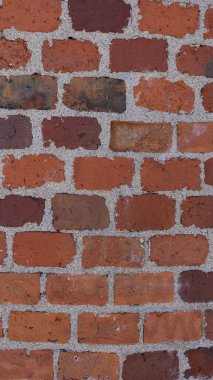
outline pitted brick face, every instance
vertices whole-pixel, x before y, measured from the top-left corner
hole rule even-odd
[[[31,146],[32,142],[32,132],[30,119],[27,117],[19,115],[15,116],[10,116],[6,119],[0,118],[0,149],[23,149]]]
[[[26,66],[29,61],[31,57],[31,53],[28,48],[27,45],[26,41],[21,39],[13,40],[15,41],[4,39],[6,38],[1,38],[0,41],[0,48],[1,52],[0,63],[0,69],[18,69]]]

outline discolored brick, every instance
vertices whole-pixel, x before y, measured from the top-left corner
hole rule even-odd
[[[196,349],[192,349],[185,352],[185,355],[188,362],[189,369],[187,369],[184,373],[186,379],[188,379],[192,377],[196,379],[209,379],[211,380],[213,376],[213,347],[206,348],[204,347],[200,347]]]
[[[183,45],[180,50],[180,51],[177,55],[176,59],[177,69],[183,73],[187,73],[191,75],[205,76],[208,78],[213,78],[213,47],[204,45],[198,46],[193,46]]]
[[[32,138],[31,123],[29,118],[25,116],[18,115],[16,116],[10,116],[6,119],[0,119],[0,149],[23,149],[32,145]]]
[[[188,227],[192,225],[194,225],[200,228],[213,228],[213,197],[211,196],[194,196],[186,198],[183,202],[182,205],[182,223],[184,227]]]
[[[206,162],[205,160],[204,166],[205,176],[205,183],[212,186],[213,184],[213,158],[209,158]]]
[[[205,272],[198,270],[190,270],[181,273],[179,277],[178,284],[179,284],[178,288],[178,292],[180,296],[184,302],[194,303],[199,302],[213,302],[213,294],[212,290],[213,284],[213,272]]]
[[[0,69],[18,69],[26,66],[29,61],[31,57],[31,53],[28,48],[27,45],[26,41],[19,38],[15,40],[9,40],[5,38],[0,38],[0,49],[1,53],[0,60]]]
[[[208,83],[202,88],[201,92],[203,104],[204,109],[208,112],[213,112],[213,83]]]
[[[200,153],[204,153],[213,152],[213,122],[197,122],[193,123],[178,123],[178,150],[182,152]]]
[[[206,321],[205,334],[207,339],[212,340],[213,340],[213,310],[207,310],[205,314]]]
[[[206,12],[205,14],[205,18],[204,25],[207,30],[207,31],[204,35],[205,38],[209,38],[212,39],[213,37],[213,8],[211,7],[209,7]]]

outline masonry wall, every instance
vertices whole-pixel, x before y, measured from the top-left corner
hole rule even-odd
[[[143,0],[1,0],[0,11],[0,159],[1,181],[0,214],[0,379],[83,380],[162,380],[213,379],[213,103],[213,9],[211,0],[171,1]]]

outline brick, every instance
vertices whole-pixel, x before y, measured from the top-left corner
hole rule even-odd
[[[0,273],[0,302],[4,304],[25,304],[29,305],[38,303],[40,296],[40,274],[29,274],[25,273],[25,274],[14,273]]]
[[[180,50],[180,51],[177,55],[176,60],[177,68],[181,73],[198,76],[205,76],[208,78],[213,78],[213,47],[209,46],[193,46],[183,45]]]
[[[213,83],[208,83],[202,88],[201,93],[203,102],[203,106],[206,111],[209,112],[213,112]]]
[[[129,197],[120,197],[117,203],[116,212],[117,216],[116,220],[117,224],[117,228],[120,230],[138,231],[145,230],[165,230],[170,228],[174,225],[175,221],[175,202],[174,200],[163,195],[147,194],[146,195]]]
[[[105,33],[113,32],[114,33],[121,33],[128,25],[130,14],[131,6],[127,4],[122,0],[108,0],[107,3],[100,0],[68,0],[68,4],[69,16],[71,17],[74,30],[79,31],[85,30],[87,32],[94,32],[99,31]]]
[[[192,377],[196,379],[212,379],[213,375],[213,368],[212,364],[213,360],[213,347],[208,348],[202,347],[200,347],[196,349],[192,349],[185,352],[186,359],[190,368],[186,370],[184,374],[186,379],[188,379]]]
[[[50,32],[56,30],[59,26],[61,22],[59,18],[61,14],[61,0],[46,0],[44,8],[43,0],[3,0],[2,5],[0,8],[0,30],[8,29],[13,27],[19,31],[36,32]]]
[[[179,362],[176,350],[171,352],[163,351],[153,351],[155,352],[136,353],[128,355],[124,363],[122,376],[123,380],[154,380],[158,379],[169,380],[178,380],[179,376]]]
[[[209,185],[213,185],[213,158],[211,158],[206,161],[205,161],[204,165],[205,177],[205,183]]]
[[[164,40],[156,39],[138,38],[133,40],[121,39],[116,39],[112,40],[110,47],[110,68],[112,72],[125,72],[134,71],[138,72],[157,71],[163,72],[167,71],[168,67],[167,60],[167,42]]]
[[[90,379],[101,379],[118,380],[119,376],[119,359],[118,355],[111,353],[80,352],[66,352],[62,351],[64,352],[60,352],[59,358],[58,371],[58,380],[69,380],[74,377],[75,380]]]
[[[5,38],[0,38],[0,48],[1,52],[0,63],[0,69],[18,69],[26,66],[29,61],[31,57],[31,53],[28,49],[26,41],[23,40],[19,38],[15,40],[9,40]]]
[[[10,116],[6,119],[0,118],[0,149],[23,149],[31,146],[32,142],[32,138],[31,123],[29,118],[21,115],[15,116]]]
[[[133,268],[139,268],[143,267],[143,262],[145,252],[142,239],[124,237],[102,236],[95,236],[93,237],[83,237],[83,243],[84,247],[83,251],[82,264],[84,268],[106,267],[110,267]]]
[[[74,239],[72,235],[68,234],[57,233],[43,232],[21,232],[15,234],[13,245],[14,260],[16,264],[26,266],[51,267],[64,267],[70,263],[75,255],[76,251]]]
[[[64,168],[64,162],[60,160],[56,157],[52,155],[48,154],[41,154],[39,155],[26,155],[18,159],[11,155],[7,157],[3,160],[3,173],[4,177],[3,182],[3,187],[8,188],[16,189],[21,187],[24,188],[34,188],[45,185],[47,183],[53,182],[57,183],[65,181]]]
[[[204,264],[208,254],[209,249],[208,240],[204,236],[198,235],[197,236],[191,235],[178,235],[174,236],[155,236],[150,239],[150,260],[155,262],[159,266],[177,266],[181,265],[190,266],[196,266]]]
[[[87,195],[58,194],[57,194],[54,197],[52,201],[53,219],[53,224],[56,230],[82,230],[101,229],[105,228],[109,226],[109,213],[105,203],[105,198],[100,196],[94,195],[91,196]]]
[[[100,57],[97,45],[93,44],[91,41],[69,40],[53,40],[50,46],[49,41],[44,41],[42,53],[42,59],[45,71],[60,72],[72,72],[91,71],[99,69],[99,65]]]
[[[139,330],[138,326],[139,320],[139,315],[131,313],[115,314],[100,314],[98,315],[90,313],[84,313],[79,315],[78,322],[78,339],[79,343],[90,344],[110,344],[112,345],[116,344],[118,345],[125,344],[129,345],[139,343]]]
[[[52,380],[53,376],[53,355],[51,351],[43,350],[31,350],[33,351],[25,350],[11,350],[0,350],[0,375],[2,379],[6,380],[10,380],[14,379],[19,380],[23,379],[36,380],[40,379],[47,380]]]
[[[136,305],[150,303],[159,303],[174,302],[174,279],[172,273],[159,273],[157,274],[145,273],[142,274],[133,274],[115,275],[114,295],[115,299],[115,304],[120,305]]]
[[[140,152],[147,152],[158,153],[169,152],[171,148],[172,142],[172,128],[170,124],[148,123],[144,123],[128,121],[113,121],[111,125],[111,132],[110,149],[114,151],[120,151],[125,152],[129,151]]]
[[[43,76],[36,74],[32,74],[34,75],[12,76],[8,78],[0,75],[0,86],[2,93],[0,100],[0,108],[9,109],[32,109],[43,110],[54,109],[56,105],[57,97],[57,82],[56,78],[48,76]]]
[[[97,190],[110,190],[125,185],[131,186],[135,169],[133,160],[128,158],[118,157],[111,159],[99,157],[79,157],[74,159],[74,180],[76,189]]]
[[[207,339],[212,340],[213,340],[213,310],[207,310],[205,314],[206,322],[205,334]]]
[[[139,29],[142,31],[147,31],[152,34],[159,34],[172,36],[177,38],[181,38],[188,34],[193,34],[198,27],[199,17],[199,7],[195,5],[185,4],[176,3],[166,4],[162,1],[154,0],[140,0],[139,4],[140,14],[142,17],[139,22]]]
[[[7,254],[7,249],[6,238],[6,234],[4,232],[0,232],[0,265],[3,265],[4,263],[4,259],[6,258]]]
[[[141,79],[138,85],[134,86],[134,95],[137,106],[142,107],[148,109],[152,111],[158,110],[159,111],[175,113],[190,113],[193,109],[195,95],[194,94],[194,90],[190,87],[186,85],[184,81],[172,82],[164,78],[156,79],[158,78],[147,79]]]
[[[213,197],[211,196],[194,196],[186,198],[183,202],[182,205],[182,223],[184,227],[190,227],[188,226],[194,225],[200,228],[213,228]]]
[[[200,161],[195,159],[174,159],[163,161],[158,161],[154,159],[145,157],[141,172],[141,183],[143,190],[148,191],[171,191],[180,190],[184,188],[191,190],[196,190],[200,189],[201,185],[201,180],[200,176],[201,172],[200,165]]]
[[[179,311],[177,312],[153,313],[148,314],[145,316],[144,331],[144,343],[163,343],[177,341],[195,341],[201,339],[202,335],[202,315],[200,311]]]
[[[10,312],[9,319],[8,338],[13,341],[38,342],[65,343],[69,341],[70,333],[70,316],[63,314],[49,314],[41,312],[14,312]]]
[[[35,223],[39,225],[42,221],[44,213],[45,203],[44,199],[38,198],[34,198],[29,196],[11,195],[4,198],[5,199],[0,199],[0,225],[6,227],[21,227],[28,223]]]
[[[204,25],[207,30],[207,31],[204,35],[205,38],[211,38],[209,39],[213,38],[213,8],[211,8],[209,7],[206,12],[205,15],[205,20]]]
[[[178,123],[178,150],[182,152],[200,153],[204,153],[213,152],[213,122],[199,122],[195,123]]]
[[[101,127],[96,118],[80,117],[52,117],[50,120],[46,119],[43,120],[43,126],[42,130],[43,132],[44,146],[48,148],[52,144],[58,148],[60,147],[64,147],[67,149],[77,149],[81,147],[87,150],[94,150],[98,149],[101,144],[100,137]]]
[[[180,296],[184,302],[194,303],[199,302],[209,302],[213,301],[213,294],[212,290],[213,284],[213,272],[205,272],[198,270],[190,270],[181,273],[179,277],[178,284],[178,292]]]
[[[67,107],[77,111],[85,111],[106,112],[123,113],[126,109],[126,86],[124,81],[120,79],[115,79],[104,77],[97,78],[95,77],[86,77],[84,78],[76,77],[71,79],[70,83],[64,85],[64,91],[63,102]]]
[[[107,276],[89,275],[68,275],[64,274],[58,275],[54,274],[50,274],[47,279],[47,287],[46,294],[48,302],[53,304],[70,305],[95,305],[102,306],[107,304],[108,298],[108,289]]]

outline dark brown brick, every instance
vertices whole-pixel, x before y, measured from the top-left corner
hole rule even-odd
[[[0,225],[6,227],[20,227],[27,223],[33,223],[40,224],[42,220],[44,212],[45,203],[43,199],[39,198],[33,198],[29,196],[10,195],[0,200]]]
[[[104,77],[97,78],[93,77],[81,78],[77,77],[72,79],[69,84],[65,84],[64,88],[65,90],[63,100],[65,105],[70,108],[79,111],[111,112],[119,113],[123,113],[126,109],[126,86],[124,81],[119,79],[115,79]]]
[[[188,227],[192,225],[194,225],[200,228],[213,228],[213,196],[193,196],[187,198],[183,201],[182,206],[182,223],[184,227]]]
[[[213,158],[211,158],[206,161],[205,162],[204,166],[205,176],[205,183],[209,185],[213,186]]]
[[[68,4],[69,14],[72,20],[73,28],[78,31],[85,30],[88,32],[100,31],[104,33],[112,32],[117,33],[122,32],[125,27],[127,27],[130,14],[131,7],[122,0],[109,0],[105,1],[101,0],[68,0]]]
[[[185,352],[185,355],[188,360],[188,362],[190,369],[187,369],[184,374],[186,379],[188,379],[192,377],[196,379],[209,379],[211,380],[213,377],[213,347],[208,348],[202,347],[200,347],[196,349],[192,349]]]
[[[123,372],[122,376],[123,380],[155,380],[159,379],[166,380],[174,380],[178,379],[179,375],[179,363],[176,351],[169,352],[165,351],[157,351],[155,352],[137,353],[128,355],[124,363]]]
[[[208,83],[202,88],[201,93],[203,101],[203,105],[204,109],[208,112],[213,112],[213,83]]]
[[[81,230],[100,229],[108,227],[109,223],[109,215],[108,210],[105,203],[105,198],[100,196],[92,195],[94,196],[82,195],[56,194],[52,201],[53,219],[53,223],[56,230]]]
[[[0,79],[0,91],[1,95],[0,100],[0,108],[17,109],[31,109],[46,110],[55,108],[56,103],[57,99],[57,82],[56,78],[48,76],[43,76],[35,74],[31,76],[26,75],[22,76],[12,76],[8,78],[1,76]]]
[[[32,138],[31,123],[29,118],[21,115],[15,116],[10,116],[6,119],[0,119],[0,149],[22,149],[28,147],[32,144]]]
[[[206,319],[206,325],[205,334],[207,339],[212,340],[213,340],[213,310],[207,310],[205,315]]]
[[[213,290],[212,292],[213,284],[213,272],[208,272],[208,273],[198,270],[189,270],[191,271],[186,271],[180,274],[178,292],[183,301],[191,303],[200,302],[209,302],[213,301]]]
[[[89,150],[97,150],[101,143],[99,138],[101,130],[101,127],[96,118],[80,117],[66,117],[62,118],[58,117],[52,117],[50,120],[46,119],[43,120],[43,132],[44,146],[49,147],[53,143],[57,148],[62,147],[69,149],[76,149],[80,147]]]

